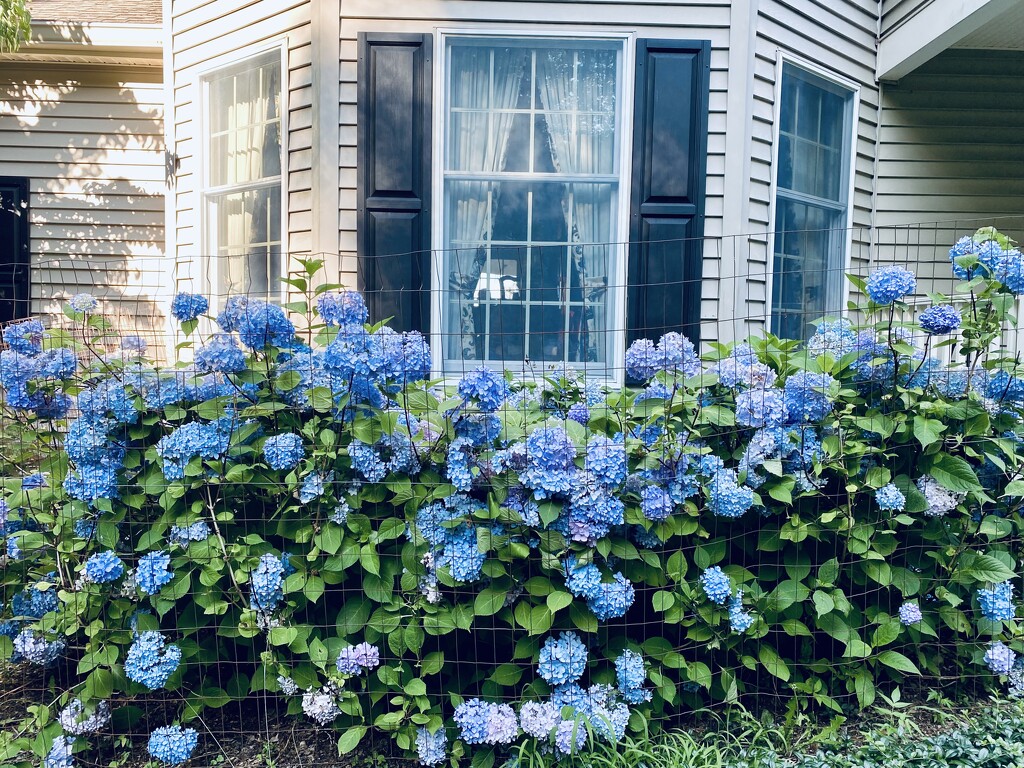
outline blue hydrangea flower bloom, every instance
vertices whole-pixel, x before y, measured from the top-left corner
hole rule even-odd
[[[793,423],[815,423],[821,421],[832,410],[832,397],[830,392],[835,380],[830,375],[822,373],[798,372],[787,379],[784,386],[785,406],[789,420]]]
[[[361,325],[368,320],[368,308],[361,294],[356,291],[343,290],[336,293],[325,293],[317,298],[317,310],[321,318],[327,325],[343,327],[353,325]]]
[[[459,705],[455,710],[453,718],[460,731],[461,738],[468,744],[472,745],[485,743],[488,733],[488,722],[492,705],[478,698],[474,698],[466,701]]]
[[[521,707],[519,717],[521,728],[529,736],[539,739],[547,739],[561,720],[560,707],[552,702],[526,702]]]
[[[695,376],[701,372],[701,366],[699,357],[692,342],[686,337],[676,332],[670,332],[663,335],[659,341],[656,350],[660,367],[670,373],[688,378]]]
[[[574,682],[582,676],[586,666],[588,655],[586,647],[575,632],[562,632],[558,638],[549,637],[540,651],[538,669],[540,676],[553,686]]]
[[[242,344],[254,350],[261,351],[269,346],[283,347],[291,343],[295,335],[294,325],[287,318],[282,308],[264,301],[251,299],[239,307],[233,319]]]
[[[668,491],[656,486],[645,486],[641,493],[641,508],[644,515],[647,519],[656,522],[664,521],[671,515],[675,508],[675,504]]]
[[[584,426],[588,425],[590,417],[590,411],[586,403],[578,402],[573,404],[566,410],[566,419],[574,421]]]
[[[193,729],[174,725],[158,728],[153,731],[148,742],[148,750],[151,756],[167,765],[178,765],[188,760],[198,743],[198,733]]]
[[[340,651],[336,664],[338,671],[344,674],[356,675],[376,668],[380,662],[379,648],[368,643],[364,642],[357,645],[344,648]]]
[[[526,468],[520,475],[520,479],[526,487],[533,489],[538,499],[546,498],[550,495],[569,493],[573,488],[576,472],[574,461],[576,457],[576,446],[563,428],[538,428],[526,438]]]
[[[554,526],[572,539],[592,546],[596,545],[596,539],[606,536],[612,527],[622,525],[624,521],[625,504],[619,497],[601,488],[589,488],[582,486],[573,492],[567,515],[562,515]]]
[[[916,290],[916,277],[912,272],[897,266],[889,266],[878,270],[869,276],[866,282],[866,289],[871,300],[877,304],[886,305],[903,298]]]
[[[574,720],[564,720],[557,726],[555,741],[556,748],[562,755],[569,755],[579,751],[585,746],[588,736],[588,732],[584,723]]]
[[[109,415],[119,424],[132,424],[137,420],[138,414],[134,396],[128,393],[121,382],[111,378],[103,380],[90,389],[86,389],[79,393],[77,400],[78,406],[85,420],[100,422]]]
[[[495,745],[512,743],[519,734],[519,725],[517,715],[509,704],[492,704],[488,713],[487,732],[485,743]]]
[[[730,518],[737,518],[743,515],[754,505],[754,492],[749,488],[738,485],[738,477],[734,470],[722,468],[716,471],[709,481],[707,487],[708,505],[715,516]]]
[[[1016,609],[1012,600],[1013,586],[1011,582],[1007,581],[994,585],[993,589],[978,589],[977,594],[978,601],[983,616],[987,619],[994,621],[1008,621],[1014,618]]]
[[[182,292],[177,294],[172,301],[171,312],[172,316],[181,322],[185,322],[194,320],[209,310],[209,302],[204,296],[196,294],[191,294]]]
[[[639,653],[627,649],[616,659],[615,664],[618,689],[624,699],[631,704],[638,704],[648,701],[652,698],[652,692],[644,688],[646,673],[643,658]]]
[[[252,572],[250,580],[250,599],[251,607],[261,612],[268,613],[272,612],[283,599],[283,582],[285,568],[280,558],[267,552],[261,556],[256,569]]]
[[[74,762],[72,753],[75,737],[61,736],[55,737],[50,750],[43,762],[43,768],[73,768]]]
[[[163,475],[170,481],[184,479],[186,466],[193,458],[216,459],[224,455],[229,448],[232,425],[231,419],[225,417],[209,424],[190,422],[179,427],[159,440],[156,447],[158,456],[161,458]]]
[[[753,616],[748,612],[743,610],[742,596],[743,592],[739,591],[730,599],[728,608],[731,627],[732,632],[736,634],[742,634],[746,632],[754,622]]]
[[[620,433],[611,438],[603,435],[597,435],[589,440],[586,448],[585,467],[589,479],[592,479],[604,488],[615,488],[623,483],[628,472],[624,440],[624,434]]]
[[[700,577],[700,584],[708,599],[719,605],[725,605],[732,593],[731,579],[723,571],[720,566],[714,566],[705,570]]]
[[[786,422],[788,418],[783,390],[773,387],[762,389],[751,388],[736,395],[736,420],[739,425],[758,428],[780,426]]]
[[[891,483],[875,491],[875,498],[881,510],[886,511],[902,511],[905,509],[906,499],[904,495],[896,485]]]
[[[237,344],[233,336],[225,333],[217,333],[204,345],[195,352],[195,363],[198,370],[204,373],[216,372],[225,373],[234,373],[244,370],[246,366],[245,354]]]
[[[1018,249],[1014,248],[1003,252],[994,276],[1000,281],[1015,295],[1019,295],[1024,292],[1024,257]]]
[[[44,334],[44,327],[41,321],[37,319],[30,319],[6,326],[2,332],[3,341],[15,352],[30,356],[35,356],[42,352],[42,342]]]
[[[199,521],[186,526],[172,526],[168,536],[168,544],[176,544],[184,548],[188,546],[190,542],[197,541],[202,541],[208,538],[211,532],[207,523],[203,521]]]
[[[306,476],[299,491],[299,499],[301,503],[307,504],[323,495],[328,484],[334,481],[334,472],[332,471],[324,475],[319,472],[313,472]]]
[[[120,349],[129,355],[140,356],[145,354],[148,348],[148,342],[141,336],[133,334],[122,337],[120,344]]]
[[[57,661],[66,649],[66,644],[62,639],[48,640],[41,634],[31,629],[23,629],[15,638],[13,643],[14,651],[33,664],[41,666],[48,666]]]
[[[481,366],[466,373],[458,384],[458,393],[466,401],[475,401],[480,409],[485,412],[493,412],[498,410],[505,401],[508,395],[507,383],[504,378],[485,366]]]
[[[901,623],[905,626],[909,626],[923,621],[923,615],[918,603],[906,602],[899,608],[898,612]]]
[[[625,366],[627,374],[631,379],[638,381],[646,381],[653,377],[660,369],[660,363],[658,351],[653,341],[643,338],[634,341],[627,350],[625,354]]]
[[[990,644],[984,655],[984,660],[991,672],[998,675],[1009,675],[1013,668],[1016,657],[1015,652],[1008,646],[1001,642],[995,641]]]
[[[47,613],[57,611],[59,604],[56,588],[52,586],[44,590],[39,588],[35,585],[30,585],[14,596],[11,602],[12,613],[16,617],[34,619],[39,619]],[[51,578],[56,578],[54,573]]]
[[[33,473],[23,477],[21,484],[22,490],[30,490],[48,487],[48,481],[44,473]],[[3,521],[7,518],[4,514],[0,520],[0,530],[3,526]]]
[[[417,730],[416,745],[420,765],[434,766],[444,763],[447,758],[446,748],[447,744],[447,737],[443,727],[433,734],[425,727],[420,726]]]
[[[68,301],[68,305],[74,312],[81,313],[91,312],[98,308],[98,300],[92,295],[85,293],[79,293],[72,296]]]
[[[468,583],[478,579],[486,556],[479,548],[477,534],[475,529],[465,523],[455,528],[447,530],[441,551],[435,558],[437,568],[447,567],[453,579]]]
[[[594,597],[598,594],[601,588],[602,577],[599,568],[591,562],[584,565],[579,565],[575,556],[570,554],[565,563],[566,581],[567,588],[574,596],[588,599]]]
[[[587,605],[600,622],[624,616],[635,600],[635,590],[631,582],[624,577],[622,573],[616,572],[611,583],[602,583],[596,594],[587,600]]]
[[[827,354],[837,360],[847,354],[855,351],[857,346],[857,336],[849,320],[845,319],[831,321],[827,320],[818,324],[815,332],[807,342],[807,351],[814,358]]]
[[[283,433],[267,438],[264,444],[263,453],[268,465],[274,470],[286,470],[294,468],[306,455],[302,437],[294,433]]]
[[[98,584],[107,583],[121,577],[124,572],[124,563],[111,551],[104,551],[91,556],[83,566],[83,577],[88,581]]]
[[[490,444],[499,438],[502,428],[501,419],[493,413],[485,414],[462,413],[454,422],[456,436],[465,439],[473,446],[483,447]]]
[[[147,594],[156,594],[162,587],[173,579],[174,573],[169,569],[170,557],[166,552],[156,551],[145,555],[139,560],[135,575],[136,581],[140,589]]]
[[[945,335],[951,333],[961,326],[961,313],[953,307],[948,305],[937,305],[928,308],[920,314],[918,319],[921,326],[927,333],[937,335]]]
[[[475,463],[475,457],[472,440],[462,437],[457,437],[448,447],[445,471],[446,475],[456,489],[460,491],[468,491],[472,489],[473,481],[473,467]]]
[[[136,637],[129,650],[125,660],[124,670],[127,677],[153,690],[161,689],[180,664],[182,653],[178,646],[167,643],[159,631],[147,631]]]

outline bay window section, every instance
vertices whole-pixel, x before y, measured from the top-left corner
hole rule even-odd
[[[618,228],[620,189],[620,97],[621,43],[611,41],[449,38],[446,45],[443,195],[443,238],[441,324],[446,361],[479,361],[498,365],[526,361],[573,364],[606,363],[614,349],[613,328],[622,290],[613,284],[619,269]]]

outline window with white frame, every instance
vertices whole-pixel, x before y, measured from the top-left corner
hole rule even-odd
[[[205,181],[203,199],[208,253],[213,257],[210,274],[213,290],[220,295],[239,293],[266,297],[278,294],[283,269],[281,253],[282,191],[281,50],[275,49],[208,74],[203,78],[204,110]]]
[[[620,232],[622,40],[497,38],[450,36],[444,45],[443,86],[442,256],[440,281],[446,298],[439,306],[445,360],[503,364],[525,361],[579,365],[607,362],[614,351],[614,332],[624,296],[616,276],[621,268]]]
[[[774,260],[772,287],[772,332],[786,338],[805,338],[810,323],[827,314],[841,315],[845,280],[854,100],[855,91],[786,61],[782,66],[781,97],[778,112],[778,149],[776,173]]]

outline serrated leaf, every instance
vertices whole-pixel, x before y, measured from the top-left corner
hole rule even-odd
[[[960,493],[981,490],[980,482],[970,465],[962,458],[940,453],[933,460],[929,473],[940,485],[949,490]]]
[[[878,661],[885,665],[904,673],[919,675],[920,671],[914,663],[906,656],[894,650],[886,650],[878,655]]]

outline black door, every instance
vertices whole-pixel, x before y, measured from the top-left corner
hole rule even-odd
[[[28,316],[30,311],[29,274],[29,201],[28,179],[0,176],[0,324]]]

